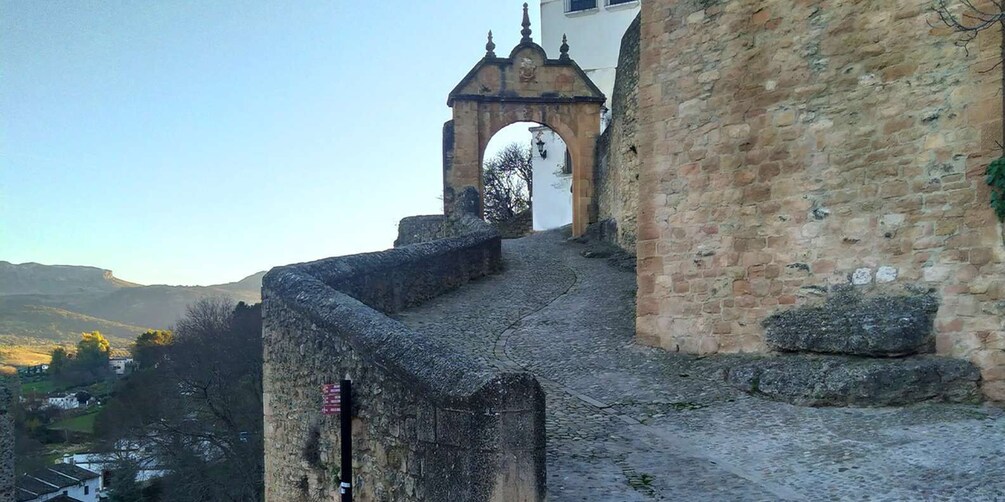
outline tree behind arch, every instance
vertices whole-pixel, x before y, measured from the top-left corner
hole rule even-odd
[[[506,146],[492,158],[485,161],[483,167],[483,195],[485,220],[492,222],[502,222],[509,221],[519,213],[530,208],[533,185],[531,150],[529,144],[524,146],[514,142]]]

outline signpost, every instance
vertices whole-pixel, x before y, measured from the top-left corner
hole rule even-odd
[[[322,405],[322,414],[327,415],[340,414],[340,437],[341,449],[340,490],[342,502],[352,502],[352,492],[351,423],[352,411],[351,392],[351,380],[341,380],[340,384],[324,384],[322,391],[323,400]]]
[[[322,412],[325,415],[334,415],[340,413],[341,401],[341,393],[340,384],[323,384],[323,395]]]

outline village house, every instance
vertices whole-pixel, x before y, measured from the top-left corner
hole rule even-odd
[[[27,377],[39,375],[43,375],[47,373],[49,366],[48,364],[39,364],[37,365],[29,366],[18,368],[17,371],[19,377]]]
[[[118,357],[114,358],[109,358],[109,366],[112,371],[117,375],[125,375],[129,370],[133,363],[133,359],[125,357]]]
[[[122,458],[126,458],[136,463],[138,467],[135,480],[139,482],[145,482],[165,476],[167,472],[159,467],[155,458],[146,449],[124,442],[116,445],[117,450],[113,452],[101,453],[81,453],[64,455],[61,463],[73,465],[101,474],[103,486],[108,486],[116,463]]]
[[[70,500],[84,502],[95,502],[99,499],[98,495],[103,486],[101,476],[97,473],[71,464],[57,463],[57,464],[25,474],[16,479],[16,502],[36,502],[62,500]]]
[[[62,410],[69,410],[87,406],[91,400],[91,396],[79,393],[71,393],[67,394],[61,394],[47,397],[45,402],[47,407],[58,408]]]

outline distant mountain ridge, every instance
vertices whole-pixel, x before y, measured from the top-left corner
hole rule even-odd
[[[187,307],[201,298],[226,296],[236,301],[255,303],[260,301],[261,280],[265,272],[253,274],[236,282],[207,286],[140,285],[116,278],[110,270],[87,266],[45,265],[34,263],[14,264],[0,260],[0,345],[48,344],[74,342],[79,339],[80,332],[97,330],[109,335],[113,345],[122,348],[147,328],[166,329],[183,316]]]
[[[116,278],[110,270],[86,266],[52,265],[44,265],[32,262],[20,264],[15,264],[5,261],[0,261],[0,295],[45,294],[63,294],[105,292],[127,287],[134,287],[139,285]]]

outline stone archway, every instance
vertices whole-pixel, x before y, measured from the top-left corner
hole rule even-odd
[[[485,55],[449,94],[448,105],[453,109],[453,119],[444,125],[444,212],[467,211],[483,216],[481,168],[484,152],[490,138],[503,127],[516,122],[535,122],[551,128],[565,141],[572,161],[573,218],[572,231],[574,236],[582,235],[590,222],[595,219],[593,194],[594,146],[600,130],[601,107],[605,101],[604,95],[568,55],[569,45],[563,42],[559,59],[548,59],[544,49],[532,40],[526,2],[523,7],[522,40],[507,57],[497,57],[490,31]]]

